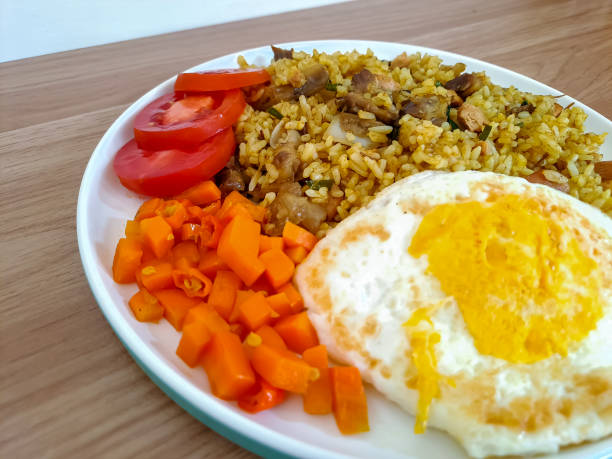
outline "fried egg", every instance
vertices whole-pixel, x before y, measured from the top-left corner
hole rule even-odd
[[[364,379],[415,417],[415,434],[433,426],[448,432],[462,444],[470,456],[479,458],[491,455],[554,453],[562,446],[600,439],[612,433],[612,220],[598,210],[556,190],[515,177],[473,171],[452,173],[424,172],[398,182],[382,191],[374,200],[331,230],[296,270],[295,281],[322,342],[335,360],[358,367]]]

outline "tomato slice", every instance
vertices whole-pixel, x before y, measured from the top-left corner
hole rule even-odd
[[[139,147],[148,150],[177,149],[190,149],[194,148],[210,137],[228,128],[237,121],[246,106],[246,102],[241,90],[236,89],[229,91],[187,97],[177,94],[167,94],[157,99],[144,108],[136,117],[134,121],[134,137]]]
[[[226,129],[205,141],[197,149],[190,151],[178,149],[165,149],[153,151],[141,149],[134,140],[128,141],[117,153],[114,159],[113,168],[121,183],[130,190],[149,196],[164,197],[178,194],[199,182],[211,178],[225,166],[235,151],[235,139],[232,129]]]
[[[209,71],[205,71],[194,73],[183,73],[178,75],[175,84],[174,90],[188,92],[202,92],[226,90],[254,85],[264,83],[270,80],[268,72],[264,69],[259,69],[252,68],[248,69],[228,69]]]

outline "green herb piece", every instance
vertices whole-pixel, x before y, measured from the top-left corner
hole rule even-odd
[[[448,121],[451,127],[451,130],[455,131],[453,130],[459,129],[459,127],[453,120],[449,118]]]
[[[522,121],[516,124],[520,127],[523,127],[524,125],[524,124]]]
[[[397,140],[399,135],[399,126],[393,126],[393,128],[390,134],[391,141],[392,140]]]
[[[337,91],[337,84],[331,83],[331,81],[328,81],[325,86],[326,89],[330,91]]]
[[[435,81],[435,86],[438,87],[442,86],[442,83],[439,81]]]
[[[528,104],[527,99],[526,101],[525,99],[521,102],[521,106],[529,105]]]
[[[333,184],[333,180],[329,179],[325,180],[318,180],[312,181],[314,180],[307,179],[305,182],[306,186],[307,186],[312,189],[312,190],[317,191],[321,188],[325,187],[329,190]]]
[[[282,119],[283,117],[283,116],[278,110],[273,107],[271,107],[266,111],[273,116],[278,119]]]
[[[485,125],[485,126],[483,130],[479,135],[478,138],[483,141],[485,141],[488,137],[492,129],[492,126],[490,125]]]

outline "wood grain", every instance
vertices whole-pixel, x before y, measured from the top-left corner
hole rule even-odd
[[[98,309],[84,277],[78,253],[75,230],[75,210],[81,175],[97,142],[114,119],[130,103],[164,79],[199,62],[237,50],[272,43],[310,39],[349,38],[405,42],[457,52],[498,64],[542,81],[578,99],[612,119],[612,2],[605,0],[582,1],[526,0],[499,2],[476,0],[413,2],[386,0],[355,2],[232,23],[0,64],[0,299],[0,456],[13,458],[50,457],[252,457],[250,453],[212,432],[178,407],[153,384],[127,354]]]

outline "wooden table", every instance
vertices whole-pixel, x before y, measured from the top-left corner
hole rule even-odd
[[[489,61],[535,78],[580,100],[612,119],[612,3],[608,0],[575,1],[531,0],[491,2],[487,0],[423,1],[388,0],[347,3],[0,64],[0,365],[0,456],[8,458],[71,457],[248,457],[252,455],[207,428],[178,407],[154,385],[128,355],[101,314],[84,277],[78,253],[75,228],[75,211],[80,180],[90,155],[105,130],[127,106],[152,87],[181,70],[214,57],[245,48],[294,40],[345,38],[397,41],[442,49]]]

